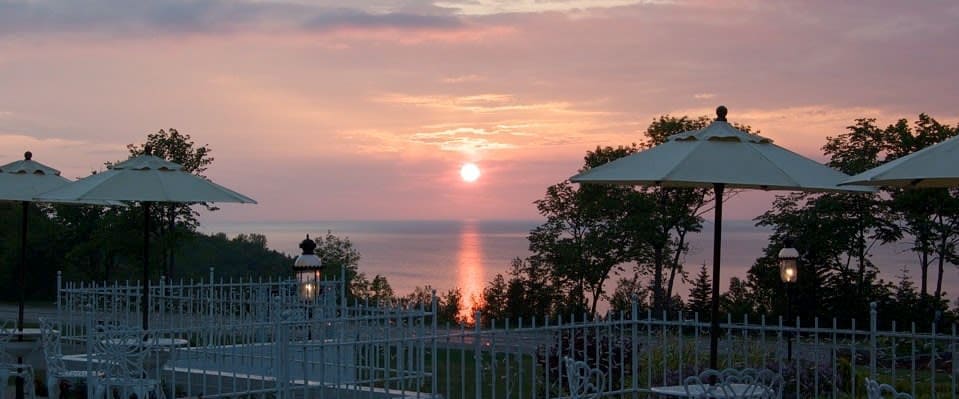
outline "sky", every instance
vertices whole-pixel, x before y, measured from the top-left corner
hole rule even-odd
[[[923,112],[949,124],[958,120],[959,56],[954,43],[959,34],[959,3],[878,1],[866,5],[829,1],[440,0],[373,1],[293,0],[0,0],[0,164],[20,159],[25,150],[73,180],[104,168],[103,163],[127,158],[126,144],[143,142],[147,134],[172,127],[213,149],[214,162],[205,174],[218,183],[257,199],[259,205],[226,205],[206,219],[225,221],[463,219],[537,219],[534,201],[542,197],[547,187],[576,174],[588,149],[642,142],[644,129],[659,115],[710,116],[717,105],[727,105],[730,121],[749,125],[782,146],[821,161],[825,137],[838,135],[857,118],[876,118],[882,125]],[[768,207],[769,193],[743,193],[724,207],[726,219],[752,219]],[[464,182],[457,173],[465,162],[475,162],[483,173],[475,183]]]

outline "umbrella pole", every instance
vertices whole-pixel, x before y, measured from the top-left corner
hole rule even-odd
[[[715,191],[714,236],[712,286],[711,309],[710,348],[710,369],[717,369],[718,357],[718,342],[720,329],[719,324],[719,292],[720,270],[721,247],[722,225],[722,200],[724,188],[724,183],[717,183],[713,185]]]
[[[22,332],[24,323],[25,273],[28,214],[28,202],[21,201],[22,216],[21,225],[21,238],[20,257],[18,275],[19,294],[18,303],[18,313],[17,328],[21,333],[17,335],[17,341],[22,342],[24,338]],[[27,382],[21,377],[17,377],[15,383],[15,398],[20,399],[24,399],[24,384],[33,382]],[[18,355],[17,360],[18,364],[22,364],[23,360],[22,356]],[[20,367],[16,371],[21,372]]]
[[[149,325],[149,291],[150,287],[149,278],[149,254],[150,214],[150,203],[146,201],[142,202],[144,213],[144,241],[143,246],[144,250],[143,273],[142,286],[143,292],[141,297],[142,329],[147,332]]]
[[[21,237],[20,256],[18,274],[19,295],[18,302],[18,313],[17,326],[18,330],[22,331],[24,323],[25,279],[26,253],[27,243],[28,207],[28,202],[22,200],[21,205],[22,212],[21,231]],[[21,333],[19,340],[23,338]]]

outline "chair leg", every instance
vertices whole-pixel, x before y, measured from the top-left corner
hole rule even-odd
[[[5,368],[0,368],[0,382],[2,382],[2,386],[0,390],[0,399],[5,399],[5,397],[10,376],[10,371]]]
[[[59,385],[60,381],[58,377],[54,375],[48,375],[46,384],[48,393],[48,399],[60,399],[60,387]]]

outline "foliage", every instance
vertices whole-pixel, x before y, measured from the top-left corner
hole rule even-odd
[[[632,303],[636,303],[638,311],[645,312],[650,309],[649,303],[650,295],[649,289],[646,287],[646,283],[637,277],[632,278],[620,278],[614,291],[610,298],[610,314],[616,317],[620,315],[629,315],[632,311]]]
[[[371,281],[366,277],[365,273],[358,273],[350,281],[349,285],[350,289],[349,293],[349,297],[360,303],[382,306],[391,304],[397,300],[394,291],[385,276],[376,274]],[[339,279],[340,275],[334,275],[329,277],[335,279]],[[416,302],[412,304],[417,307],[421,302]],[[425,302],[429,308],[428,300]],[[410,295],[416,295],[416,292]]]
[[[607,376],[609,386],[618,387],[632,379],[633,353],[639,353],[639,342],[634,343],[628,335],[605,329],[584,329],[577,328],[568,330],[556,330],[549,344],[541,345],[537,348],[536,355],[537,369],[544,371],[548,376],[537,380],[539,392],[545,397],[558,397],[565,396],[566,392],[564,356],[577,361],[583,361],[587,364],[597,368]],[[553,381],[552,386],[546,386],[546,381]]]
[[[240,234],[231,239],[222,233],[210,235],[192,233],[188,238],[191,244],[178,249],[176,254],[179,260],[180,278],[191,279],[208,279],[209,267],[217,265],[216,274],[217,278],[237,278],[255,276],[266,278],[287,278],[291,276],[291,269],[294,259],[282,253],[268,248],[266,236],[259,234]]]
[[[328,230],[325,235],[313,239],[317,246],[314,251],[321,261],[324,275],[332,279],[342,279],[347,285],[347,300],[365,299],[370,297],[370,292],[376,292],[376,300],[393,298],[393,292],[385,278],[378,275],[374,277],[373,281],[367,282],[365,276],[359,278],[358,266],[361,256],[348,237],[338,237]]]
[[[846,381],[850,373],[844,370],[840,371],[835,370],[830,364],[826,364],[800,360],[798,368],[796,362],[782,363],[772,362],[766,367],[780,374],[784,380],[784,392],[790,392],[796,388],[798,383],[799,397],[804,398],[821,397],[831,394],[835,388],[839,392],[850,393],[850,386],[866,378],[857,376],[854,381]]]
[[[514,258],[512,262],[508,277],[498,273],[483,291],[483,296],[477,309],[482,312],[484,319],[480,321],[486,323],[492,320],[501,319],[517,319],[522,318],[529,320],[550,315],[560,311],[558,303],[561,294],[557,283],[540,260],[534,257],[524,259]]]
[[[796,287],[796,308],[801,317],[823,316],[844,319],[868,317],[869,302],[891,303],[893,289],[878,279],[878,272],[870,257],[870,251],[874,246],[908,239],[913,240],[912,250],[916,253],[921,274],[919,291],[913,312],[904,315],[906,320],[930,318],[930,313],[942,308],[941,280],[945,263],[956,263],[955,245],[959,237],[959,201],[954,192],[944,189],[888,189],[876,194],[790,194],[777,196],[771,209],[757,219],[757,225],[774,228],[769,244],[749,272],[749,285],[754,291],[757,304],[778,312],[785,311],[781,284],[779,280],[777,254],[787,240],[793,240],[800,254],[800,272]],[[940,124],[923,113],[912,127],[904,118],[883,129],[876,126],[874,119],[858,119],[841,134],[827,138],[823,151],[829,158],[829,165],[852,175],[910,153],[956,134],[957,129]],[[930,297],[927,286],[928,269],[937,262],[939,270],[935,292]]]
[[[399,302],[410,308],[417,309],[423,309],[427,311],[432,309],[434,297],[436,301],[436,317],[438,325],[455,324],[465,324],[466,320],[461,314],[461,308],[462,294],[460,289],[451,289],[441,295],[437,295],[436,291],[431,286],[427,285],[422,287],[418,286],[414,288],[413,292],[399,299]]]
[[[535,201],[537,209],[546,219],[545,223],[533,229],[529,236],[532,263],[546,265],[551,275],[561,288],[565,298],[561,303],[563,309],[556,309],[562,312],[588,312],[594,315],[599,301],[602,297],[605,282],[614,270],[621,270],[620,266],[633,256],[630,250],[633,237],[626,225],[649,219],[637,217],[649,206],[642,206],[640,197],[628,187],[605,185],[582,185],[577,189],[567,181],[548,187],[545,198]],[[587,155],[587,169],[591,158],[615,158],[636,151],[633,147],[599,148]]]
[[[919,283],[921,296],[929,293],[928,287],[929,267],[934,265],[938,268],[935,290],[932,295],[936,298],[942,298],[942,278],[945,263],[956,264],[959,257],[956,250],[956,245],[959,240],[959,198],[955,189],[933,188],[929,189],[900,189],[890,190],[892,211],[896,214],[898,225],[902,231],[895,238],[912,237],[912,249],[917,255],[921,275]],[[959,134],[959,126],[952,127],[942,124],[925,114],[920,114],[911,127],[906,119],[901,119],[889,126],[883,131],[887,162],[909,154]]]

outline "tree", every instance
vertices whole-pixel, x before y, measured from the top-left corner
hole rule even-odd
[[[547,188],[545,197],[534,202],[540,214],[546,217],[546,222],[532,230],[528,238],[532,254],[531,261],[546,266],[566,295],[563,312],[595,314],[597,305],[604,292],[604,284],[614,270],[621,270],[621,265],[635,256],[634,245],[637,236],[630,226],[643,225],[648,219],[648,205],[631,187],[585,184],[577,188],[565,181]],[[621,146],[617,148],[607,147],[588,152],[583,170],[632,153],[637,148]]]
[[[891,221],[889,205],[878,193],[874,194],[861,193],[851,194],[836,193],[823,196],[819,199],[854,223],[846,224],[841,231],[835,231],[836,237],[851,245],[848,260],[855,260],[857,268],[855,275],[856,286],[855,291],[859,297],[864,297],[868,286],[867,273],[875,273],[875,267],[869,259],[869,251],[877,243],[887,243],[895,240],[895,227]],[[821,148],[829,158],[827,165],[850,175],[858,174],[882,164],[880,157],[886,146],[884,132],[875,125],[875,119],[856,119],[855,124],[847,127],[847,131],[834,137],[827,137],[827,143]],[[842,271],[849,274],[848,268]]]
[[[705,262],[701,267],[699,272],[696,277],[692,282],[687,303],[688,310],[695,313],[698,313],[703,320],[709,320],[712,288],[711,281]]]
[[[463,297],[462,292],[459,288],[449,290],[438,299],[437,312],[436,316],[439,324],[461,324],[466,321],[462,315],[462,307],[461,305]]]
[[[480,303],[477,309],[483,313],[485,321],[496,319],[523,319],[530,320],[568,311],[560,302],[561,294],[550,271],[546,266],[535,259],[531,257],[526,259],[514,258],[511,263],[511,267],[507,277],[499,273],[484,289]],[[460,293],[456,292],[457,298],[461,297]]]
[[[730,279],[729,290],[721,296],[721,305],[724,312],[736,316],[740,316],[754,314],[755,310],[753,306],[752,293],[747,283],[739,278],[734,277]]]
[[[631,279],[622,277],[617,281],[617,285],[609,299],[610,303],[610,313],[615,316],[617,315],[630,314],[634,300],[637,306],[637,310],[641,312],[649,311],[649,302],[650,294],[646,282],[642,281],[638,276],[634,275]]]
[[[348,237],[340,238],[328,230],[324,236],[313,238],[317,246],[314,251],[321,261],[324,275],[334,279],[342,278],[347,297],[351,300],[362,298],[367,294],[361,284],[364,279],[358,279],[358,267],[361,256]],[[375,276],[369,288],[372,292],[383,291],[388,285],[384,277],[377,288],[372,286],[380,276]],[[389,294],[392,296],[392,289]],[[378,294],[378,298],[383,296]]]
[[[955,191],[943,188],[929,188],[925,189],[889,189],[892,199],[891,208],[897,213],[900,230],[897,239],[907,235],[913,238],[912,249],[917,255],[921,274],[920,279],[920,295],[928,295],[928,268],[937,263],[938,271],[934,296],[937,300],[942,298],[942,278],[945,262],[956,264],[956,244],[959,237],[959,200]],[[906,119],[902,119],[884,129],[887,156],[886,162],[902,157],[959,134],[959,126],[953,127],[942,124],[925,114],[920,114],[911,128]]]
[[[682,269],[682,257],[688,250],[686,239],[687,233],[701,230],[702,221],[698,214],[699,209],[703,207],[708,190],[702,189],[643,187],[638,190],[650,201],[657,205],[651,208],[650,219],[651,225],[645,240],[649,251],[636,253],[637,274],[649,272],[653,277],[651,282],[652,302],[655,313],[668,307],[677,274],[685,276]],[[663,115],[653,121],[644,133],[646,139],[641,148],[649,148],[664,143],[669,136],[688,131],[700,129],[708,125],[710,121],[708,117],[693,119],[686,116],[678,117]]]
[[[149,149],[150,154],[181,165],[184,171],[200,176],[214,160],[210,154],[211,150],[207,145],[197,146],[189,134],[180,134],[176,129],[171,128],[167,130],[160,130],[156,133],[148,135],[146,142],[140,145],[130,144],[127,147],[131,157],[142,155]],[[175,268],[175,252],[177,244],[184,235],[184,231],[194,232],[199,223],[196,218],[199,214],[188,204],[169,203],[158,207],[159,211],[156,216],[158,223],[152,223],[158,230],[159,237],[163,237],[161,254],[166,276],[170,278],[174,278]],[[217,210],[214,206],[202,203],[207,210]]]

